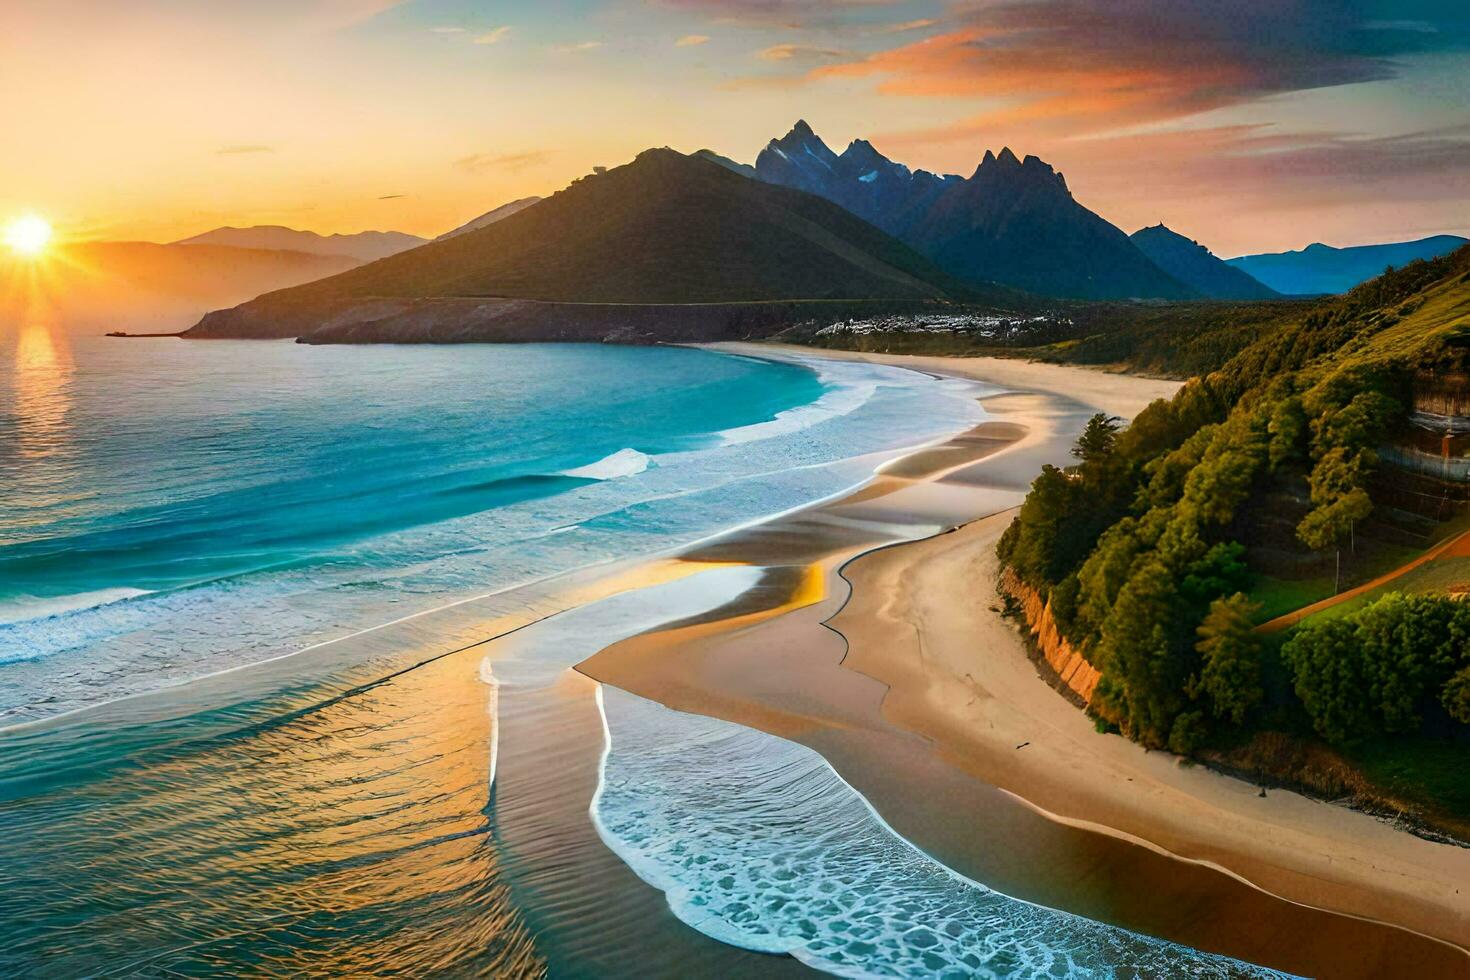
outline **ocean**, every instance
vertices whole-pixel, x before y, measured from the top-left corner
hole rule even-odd
[[[983,386],[861,363],[745,357],[694,349],[567,346],[318,348],[293,344],[73,338],[20,331],[0,400],[0,924],[0,977],[306,976],[800,976],[814,969],[843,976],[1265,976],[1271,972],[1009,897],[955,873],[901,837],[814,750],[758,731],[660,707],[571,669],[606,645],[681,618],[706,615],[761,587],[766,569],[716,560],[668,562],[658,556],[857,487],[897,452],[970,428],[985,417],[975,400]],[[876,529],[901,539],[939,528]]]
[[[28,336],[21,332],[13,371],[0,374],[0,722],[32,720],[278,656],[438,606],[582,567],[668,548],[835,493],[866,478],[873,465],[861,457],[965,428],[981,416],[973,400],[950,384],[893,368],[825,363],[819,368],[683,349],[564,345],[322,348],[282,343]]]

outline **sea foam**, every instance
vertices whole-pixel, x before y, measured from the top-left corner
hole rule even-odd
[[[848,977],[1277,977],[1283,974],[1009,897],[944,867],[901,837],[816,752],[790,741],[723,721],[684,714],[605,685],[601,696],[607,740],[602,779],[592,805],[594,820],[605,842],[646,881],[664,891],[674,913],[687,924],[716,939],[753,950],[790,954],[813,968]]]
[[[636,475],[645,471],[650,463],[650,456],[632,448],[624,448],[586,466],[563,471],[560,475],[579,479],[608,480]]]

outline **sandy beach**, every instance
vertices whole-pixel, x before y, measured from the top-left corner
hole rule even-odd
[[[711,543],[687,556],[692,561],[740,561],[768,568],[762,586],[727,608],[612,645],[579,666],[589,676],[667,705],[735,721],[804,742],[816,749],[902,833],[953,868],[1013,895],[1292,972],[1333,976],[1454,976],[1469,971],[1470,907],[1470,850],[1421,840],[1364,814],[1283,791],[1268,791],[1095,731],[1091,721],[1039,676],[1015,627],[1000,615],[994,545],[1042,463],[1064,463],[1072,440],[1093,411],[1130,417],[1179,383],[1019,361],[806,351],[824,357],[859,359],[983,381],[1013,391],[983,399],[992,422],[886,469],[871,485],[850,496]],[[721,345],[720,349],[757,355],[792,350],[761,345]]]

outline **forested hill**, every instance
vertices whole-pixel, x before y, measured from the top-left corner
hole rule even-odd
[[[807,193],[748,179],[709,160],[651,148],[628,164],[579,179],[566,189],[487,226],[423,246],[302,287],[267,294],[234,310],[211,314],[190,336],[300,335],[330,321],[341,321],[349,303],[371,304],[379,300],[498,299],[591,304],[701,304],[820,300],[903,300],[919,302],[1018,296],[1013,290],[959,282],[906,245],[828,201]]]
[[[1427,369],[1462,371],[1470,360],[1470,252],[1470,246],[1436,260],[1414,262],[1317,306],[1247,347],[1217,371],[1189,383],[1170,401],[1156,402],[1122,430],[1114,420],[1096,417],[1074,451],[1078,463],[1064,470],[1049,467],[1039,476],[999,548],[1001,559],[1049,601],[1061,631],[1103,674],[1089,710],[1136,740],[1186,753],[1254,728],[1299,726],[1338,742],[1415,729],[1422,723],[1464,728],[1470,720],[1470,639],[1454,631],[1470,627],[1470,617],[1446,610],[1448,603],[1400,604],[1379,627],[1438,639],[1420,645],[1362,644],[1339,668],[1324,670],[1306,640],[1291,639],[1279,654],[1251,630],[1258,615],[1249,594],[1261,574],[1260,555],[1284,550],[1330,558],[1375,510],[1373,475],[1380,465],[1377,449],[1401,430],[1408,413],[1415,373]]]

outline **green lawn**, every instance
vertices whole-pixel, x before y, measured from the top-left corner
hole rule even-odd
[[[1405,800],[1425,807],[1462,823],[1470,821],[1470,743],[1448,738],[1396,737],[1363,744],[1343,751],[1343,755],[1376,785]]]
[[[1261,606],[1254,620],[1258,623],[1262,623],[1333,595],[1334,580],[1331,576],[1298,580],[1287,580],[1261,575],[1249,594],[1252,601]]]
[[[1427,563],[1386,584],[1338,605],[1322,611],[1304,619],[1302,623],[1311,623],[1350,614],[1391,592],[1399,592],[1412,594],[1443,593],[1470,585],[1470,558],[1442,558]]]
[[[1281,579],[1261,574],[1250,592],[1250,598],[1262,606],[1255,621],[1261,623],[1334,595],[1334,576],[1328,575],[1305,579]],[[1387,573],[1423,554],[1426,549],[1379,543],[1361,553],[1350,569],[1344,568],[1342,592]],[[1440,564],[1433,562],[1367,594],[1373,598],[1390,591],[1444,591],[1444,586],[1425,585],[1421,588],[1409,585],[1419,575]],[[1368,598],[1359,597],[1308,618],[1314,620],[1321,616],[1334,616],[1360,607]],[[1470,582],[1470,570],[1463,579]]]

